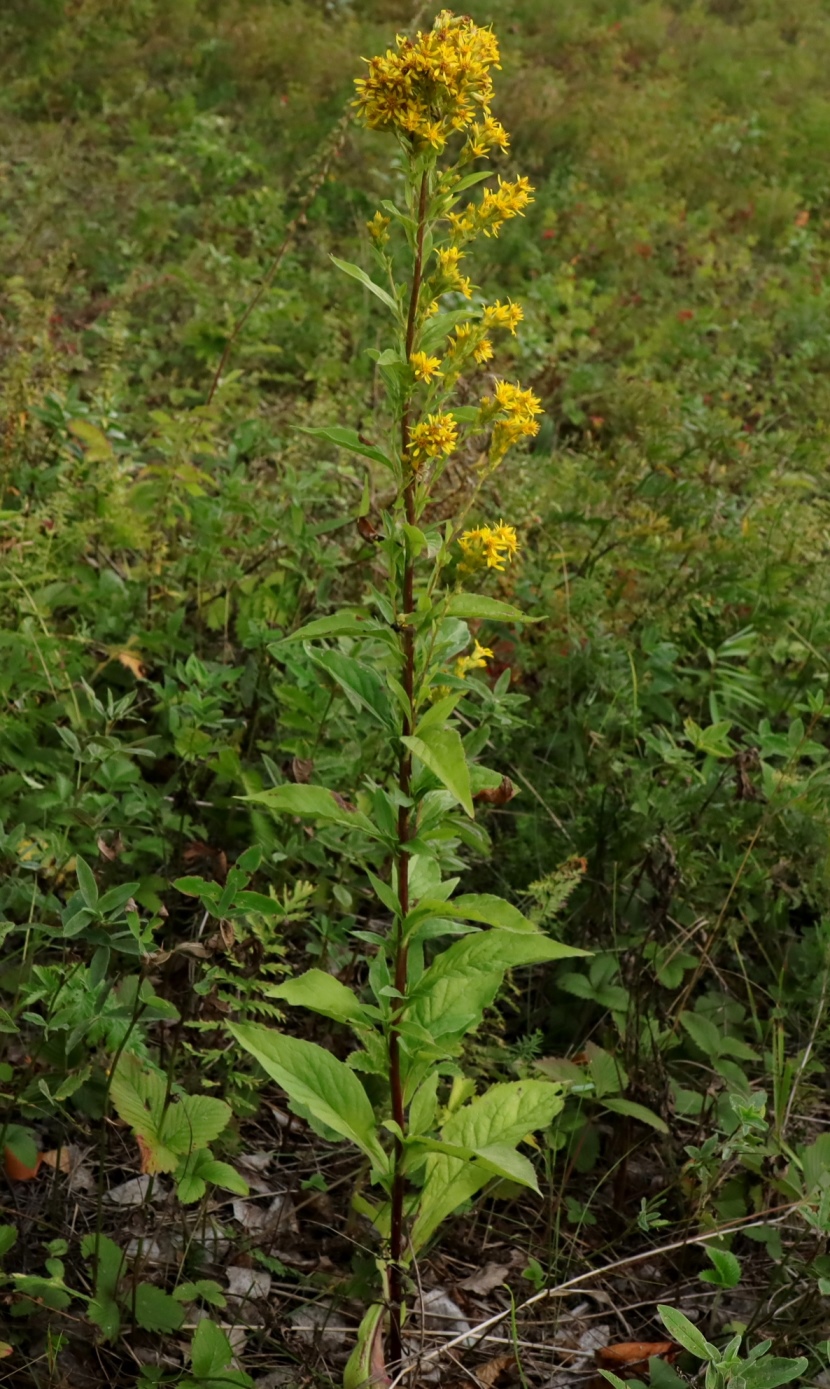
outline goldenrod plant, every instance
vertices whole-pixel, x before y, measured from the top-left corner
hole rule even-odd
[[[504,572],[520,550],[516,529],[502,518],[474,516],[489,480],[513,446],[537,433],[540,403],[531,390],[494,377],[476,404],[458,404],[461,379],[493,357],[493,334],[516,331],[523,314],[517,303],[480,303],[464,266],[467,245],[477,236],[493,237],[531,201],[532,188],[522,176],[473,192],[492,172],[480,162],[508,146],[508,134],[490,110],[499,49],[491,30],[443,10],[431,30],[370,61],[355,102],[364,124],[396,138],[406,186],[405,207],[386,200],[368,225],[378,278],[347,262],[337,263],[382,302],[389,316],[390,345],[373,354],[387,393],[391,429],[379,443],[342,426],[313,431],[392,475],[395,500],[369,524],[367,487],[362,508],[386,582],[368,588],[363,605],[314,619],[287,640],[328,644],[323,666],[351,701],[383,729],[387,768],[352,804],[338,790],[312,784],[285,784],[249,797],[275,812],[342,825],[370,846],[368,875],[389,931],[357,933],[370,955],[369,1002],[331,975],[316,969],[270,989],[273,996],[349,1025],[359,1045],[345,1063],[310,1041],[257,1024],[235,1025],[230,1030],[317,1129],[353,1142],[367,1157],[377,1200],[355,1196],[354,1207],[373,1223],[380,1240],[378,1301],[367,1310],[345,1378],[351,1389],[402,1363],[407,1303],[413,1264],[446,1219],[495,1179],[537,1189],[534,1165],[517,1148],[529,1134],[546,1128],[563,1104],[559,1086],[541,1078],[498,1083],[480,1095],[459,1064],[465,1039],[493,1002],[507,970],[580,953],[553,940],[506,900],[487,894],[456,894],[459,842],[469,841],[477,803],[510,796],[509,781],[474,760],[488,737],[482,711],[505,694],[505,679],[493,691],[473,673],[485,668],[493,651],[470,632],[469,622],[521,623],[524,615],[513,604],[478,591],[488,571]],[[443,517],[438,483],[450,457],[472,470],[470,499],[462,514]]]

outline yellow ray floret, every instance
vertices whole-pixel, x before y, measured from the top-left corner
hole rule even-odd
[[[439,358],[430,356],[424,352],[416,352],[411,354],[410,361],[416,380],[430,383],[434,377],[442,374],[440,370],[441,362]]]
[[[459,679],[464,679],[469,671],[473,669],[486,668],[487,658],[492,658],[494,654],[492,649],[482,646],[476,638],[473,652],[459,657],[455,662],[454,673]]]

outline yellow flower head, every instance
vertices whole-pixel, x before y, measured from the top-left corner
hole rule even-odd
[[[370,235],[377,246],[380,247],[386,244],[389,240],[388,229],[390,222],[390,218],[377,211],[372,219],[366,223]]]
[[[484,364],[493,357],[493,348],[492,343],[489,338],[484,337],[478,344],[474,350],[473,355],[475,361],[479,364]]]
[[[503,305],[498,299],[496,303],[485,308],[482,321],[487,329],[500,328],[505,328],[515,335],[518,324],[523,320],[524,316],[521,306],[510,301]]]
[[[396,131],[423,146],[428,144],[440,151],[453,131],[466,131],[477,121],[489,118],[493,89],[490,68],[499,68],[499,48],[491,29],[479,27],[471,20],[442,9],[429,32],[419,32],[414,40],[398,35],[397,49],[368,60],[368,74],[355,82],[358,94],[355,104],[362,119],[370,128]],[[494,137],[489,143],[500,143]]]
[[[416,380],[430,383],[433,377],[441,375],[440,367],[441,363],[439,358],[430,356],[424,352],[416,352],[411,354],[410,361]]]
[[[497,527],[485,526],[464,532],[460,538],[459,543],[463,558],[463,568],[470,570],[480,569],[485,567],[503,571],[505,562],[514,558],[519,548],[515,528],[500,521]]]
[[[492,658],[494,654],[492,649],[484,647],[475,639],[473,653],[460,656],[455,663],[454,672],[457,678],[464,679],[469,671],[473,669],[486,668],[487,658]]]
[[[409,450],[413,465],[416,469],[425,459],[450,456],[456,446],[458,435],[457,426],[452,416],[445,414],[432,414],[414,426],[411,432]]]

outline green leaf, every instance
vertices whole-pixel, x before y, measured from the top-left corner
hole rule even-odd
[[[0,1225],[0,1258],[4,1257],[15,1244],[17,1239],[18,1233],[16,1227],[10,1224]]]
[[[636,1119],[661,1133],[668,1134],[669,1129],[665,1122],[651,1110],[644,1105],[619,1097],[604,1097],[601,1102],[606,1109],[618,1114]]]
[[[516,932],[538,932],[538,927],[526,917],[515,907],[500,897],[489,894],[466,894],[453,899],[446,905],[446,914]]]
[[[624,1381],[612,1372],[600,1368],[599,1372],[608,1382],[614,1386],[614,1389],[632,1389],[632,1381]]]
[[[34,1135],[29,1129],[17,1124],[8,1124],[5,1128],[3,1143],[23,1165],[29,1168],[34,1168],[38,1160],[38,1147]]]
[[[401,740],[429,771],[433,773],[452,794],[470,817],[474,818],[469,772],[464,748],[460,735],[456,729],[431,727],[422,731],[421,736],[404,736]]]
[[[201,1163],[198,1169],[199,1175],[207,1182],[238,1195],[245,1197],[250,1194],[249,1186],[240,1173],[230,1164],[213,1158],[209,1158]]]
[[[289,1097],[308,1109],[318,1120],[359,1147],[381,1170],[387,1167],[387,1159],[377,1137],[374,1113],[366,1092],[354,1071],[323,1048],[313,1043],[281,1034],[257,1024],[230,1025],[229,1032],[283,1089]]]
[[[76,872],[81,896],[87,909],[94,912],[98,903],[98,889],[94,875],[90,867],[81,856],[76,855]]]
[[[526,622],[538,620],[527,617],[518,607],[483,595],[459,592],[451,595],[444,611],[446,615],[462,619],[488,619],[509,622]]]
[[[114,1299],[103,1296],[94,1296],[87,1305],[86,1314],[90,1322],[99,1328],[105,1341],[111,1342],[117,1339],[121,1328],[121,1314],[118,1304]]]
[[[244,801],[261,804],[278,813],[301,815],[327,820],[357,829],[376,838],[379,834],[371,821],[359,811],[347,809],[331,790],[320,786],[287,784],[238,798]]]
[[[534,1130],[547,1128],[564,1103],[559,1087],[545,1081],[525,1080],[496,1085],[451,1115],[440,1132],[443,1141],[470,1149],[492,1150],[494,1146],[512,1148]],[[411,1242],[416,1253],[421,1250],[441,1223],[490,1179],[489,1173],[479,1165],[458,1158],[435,1155],[429,1158],[418,1214],[412,1229]]]
[[[721,1035],[712,1021],[698,1014],[685,1011],[680,1014],[680,1022],[694,1043],[708,1059],[714,1059],[720,1055],[721,1047]]]
[[[298,430],[313,436],[323,438],[347,450],[371,459],[395,472],[395,464],[383,451],[376,446],[362,441],[356,431],[350,428],[339,426],[315,427],[305,427],[299,426]]]
[[[311,658],[337,682],[353,706],[358,710],[366,710],[386,730],[392,727],[392,715],[384,682],[376,669],[339,651],[329,650],[321,652],[310,652]]]
[[[134,1303],[134,1313],[137,1324],[144,1330],[163,1333],[179,1330],[184,1320],[184,1312],[181,1304],[158,1287],[148,1283],[140,1283],[135,1290]]]
[[[745,1389],[775,1389],[779,1386],[791,1382],[803,1374],[809,1362],[805,1356],[794,1359],[788,1359],[771,1357],[759,1361],[755,1364],[741,1366]]]
[[[730,1251],[718,1249],[710,1245],[706,1247],[705,1252],[714,1265],[714,1269],[702,1271],[699,1275],[701,1280],[722,1288],[729,1289],[738,1286],[741,1278],[741,1266],[737,1257]]]
[[[365,1313],[358,1329],[357,1342],[349,1358],[343,1374],[343,1389],[368,1389],[374,1381],[375,1373],[383,1369],[383,1351],[382,1334],[386,1307],[382,1304],[376,1304],[369,1307]],[[377,1382],[382,1382],[379,1375]]]
[[[198,1279],[192,1282],[183,1283],[173,1291],[172,1295],[177,1301],[185,1303],[199,1299],[203,1300],[210,1305],[222,1308],[227,1305],[227,1301],[219,1283],[211,1279]]]
[[[285,636],[280,641],[273,644],[275,649],[292,642],[339,636],[363,636],[379,629],[380,624],[368,614],[356,611],[342,611],[329,616],[315,619]]]
[[[350,262],[341,260],[331,254],[331,259],[337,268],[359,281],[387,306],[391,309],[395,316],[399,318],[399,306],[389,293],[375,283],[367,273],[360,267]]]
[[[196,1149],[204,1147],[224,1130],[231,1116],[230,1107],[224,1101],[208,1096],[185,1096],[173,1100],[165,1107],[167,1092],[166,1078],[131,1054],[122,1054],[111,1080],[110,1093],[118,1114],[145,1143],[151,1156],[153,1171],[173,1171],[179,1164],[181,1157]]]
[[[715,1362],[720,1358],[717,1348],[708,1343],[699,1330],[680,1311],[665,1305],[658,1305],[658,1312],[671,1338],[699,1359]]]
[[[160,1138],[163,1144],[180,1153],[187,1153],[204,1148],[224,1131],[230,1120],[232,1112],[228,1103],[211,1096],[197,1095],[185,1095],[169,1105],[161,1123]]]
[[[266,986],[263,991],[270,997],[282,999],[291,1006],[304,1007],[339,1022],[357,1022],[370,1025],[372,1018],[366,1007],[346,985],[325,971],[313,968],[302,975],[278,985]]]

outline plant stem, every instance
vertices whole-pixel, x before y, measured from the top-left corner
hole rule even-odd
[[[406,1116],[400,1056],[400,1044],[397,1024],[403,1011],[408,972],[408,951],[404,936],[403,922],[409,910],[409,853],[406,847],[411,836],[410,806],[401,804],[398,815],[397,887],[401,914],[397,924],[394,945],[394,980],[397,996],[389,1041],[389,1067],[392,1113],[401,1133],[405,1132]],[[391,1365],[399,1366],[402,1355],[402,1326],[403,1274],[401,1262],[405,1240],[404,1221],[405,1175],[403,1171],[403,1146],[400,1138],[395,1138],[395,1168],[391,1199],[389,1348]],[[402,624],[403,686],[410,709],[403,719],[403,736],[411,735],[414,725],[413,703],[415,658],[414,633],[408,619],[414,610],[414,562],[407,547],[405,551],[401,615]],[[423,271],[423,253],[429,176],[422,174],[419,196],[415,258],[405,340],[405,353],[408,362],[414,345],[418,303]],[[404,405],[401,421],[401,455],[404,472],[404,507],[407,524],[414,525],[416,476],[409,459],[411,400],[409,396]],[[412,765],[411,752],[404,746],[399,762],[398,785],[402,796],[408,800],[410,794]]]

